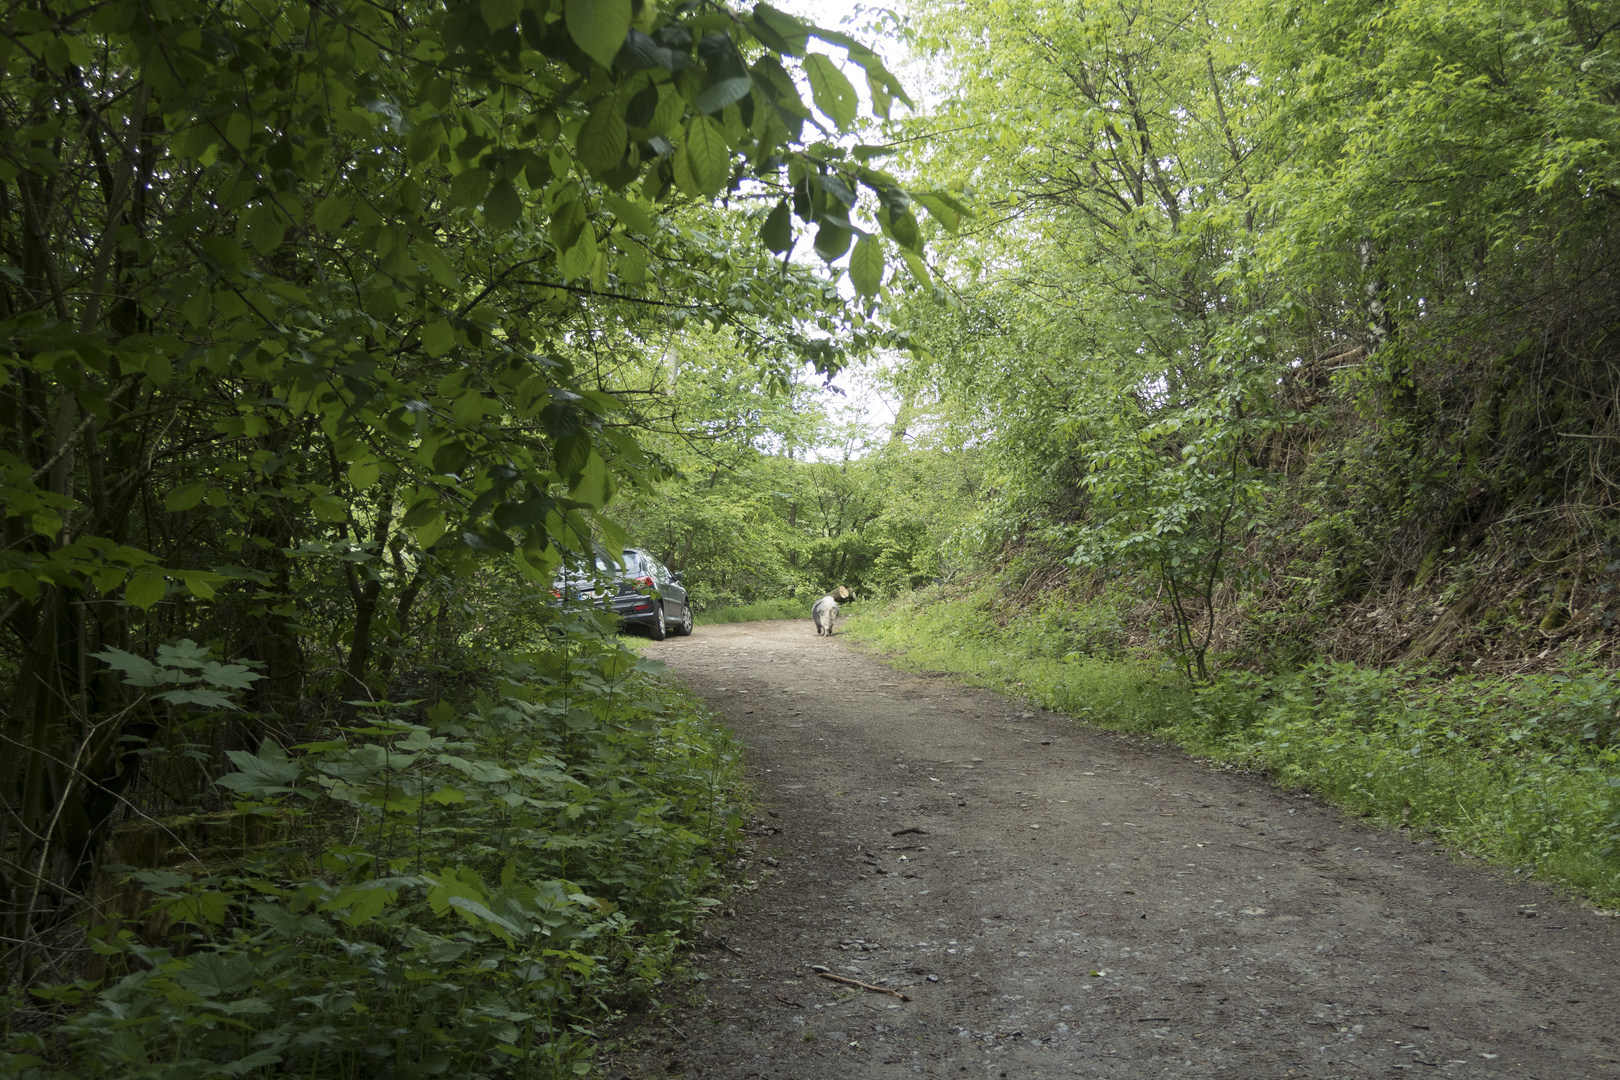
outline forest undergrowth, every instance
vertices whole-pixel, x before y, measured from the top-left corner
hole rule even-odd
[[[1004,692],[1103,728],[1162,738],[1216,764],[1268,771],[1276,783],[1321,794],[1347,810],[1388,824],[1431,831],[1457,850],[1578,890],[1601,907],[1620,907],[1620,673],[1573,655],[1551,670],[1511,675],[1459,674],[1420,664],[1383,668],[1322,660],[1278,672],[1228,669],[1202,685],[1190,682],[1162,651],[1120,647],[1120,612],[1107,597],[1086,605],[1032,603],[1011,612],[1003,598],[1017,591],[990,576],[959,587],[915,592],[851,621],[850,638],[883,651],[901,668],[951,671],[969,684]]]
[[[659,992],[682,938],[714,903],[725,860],[741,834],[740,747],[699,705],[613,634],[579,625],[498,659],[499,673],[462,702],[379,704],[318,742],[229,753],[235,769],[217,781],[234,796],[229,810],[195,819],[141,820],[111,840],[83,950],[63,949],[62,969],[80,973],[5,1004],[9,1054],[0,1050],[0,1074],[21,1077],[395,1076],[557,1077],[590,1073],[596,1023]],[[164,687],[162,666],[126,653],[110,661],[133,687]]]

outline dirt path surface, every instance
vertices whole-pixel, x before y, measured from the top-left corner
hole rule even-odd
[[[1472,1076],[1563,1080],[1620,1075],[1620,923],[1478,864],[1455,863],[1430,842],[1362,824],[1314,801],[1270,788],[1261,777],[1211,769],[1168,749],[1096,730],[942,678],[900,673],[836,639],[817,639],[808,620],[705,628],[648,648],[721,713],[750,746],[748,774],[761,791],[761,824],[747,875],[759,884],[710,925],[710,945],[693,960],[706,982],[627,1026],[628,1049],[608,1063],[608,1076],[749,1078],[988,1077],[1038,1078]],[[904,990],[910,1001],[822,979],[812,964],[847,979]]]

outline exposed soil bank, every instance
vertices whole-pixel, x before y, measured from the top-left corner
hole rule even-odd
[[[717,626],[647,647],[727,719],[750,745],[749,775],[762,791],[761,833],[750,874],[760,885],[709,927],[714,943],[693,961],[707,979],[693,999],[633,1020],[608,1075],[820,1078],[1005,1076],[1017,1078],[1356,1077],[1399,1073],[1568,1080],[1619,1075],[1620,923],[1477,863],[1454,863],[1430,842],[1366,825],[1248,774],[1210,769],[1170,749],[1077,726],[1073,721],[937,678],[902,674],[832,638],[819,640],[806,620]],[[865,983],[902,988],[910,1002],[821,979],[810,964]]]

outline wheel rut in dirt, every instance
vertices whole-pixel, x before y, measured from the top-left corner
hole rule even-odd
[[[944,678],[901,673],[835,638],[818,640],[808,620],[711,627],[648,648],[733,726],[748,745],[748,775],[760,792],[760,815],[746,876],[758,884],[709,925],[693,964],[705,980],[626,1024],[608,1075],[827,1078],[893,1077],[1355,1077],[1404,1073],[1559,1080],[1620,1075],[1620,1027],[1611,1008],[1620,980],[1620,922],[1480,864],[1456,863],[1429,840],[1358,821],[1250,774],[1212,769],[1169,748],[1101,731]],[[909,1001],[821,978],[813,964],[846,979],[903,990]]]

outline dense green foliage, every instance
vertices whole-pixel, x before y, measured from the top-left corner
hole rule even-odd
[[[673,395],[660,392],[657,345],[675,332],[711,343],[692,371],[782,394],[805,365],[826,376],[883,336],[873,317],[898,281],[926,276],[915,204],[955,221],[954,198],[908,192],[840,138],[859,122],[854,72],[878,117],[906,95],[869,47],[771,8],[610,0],[432,0],[377,4],[115,0],[0,9],[0,884],[0,966],[28,1031],[76,998],[75,1045],[45,1040],[50,1068],[229,1076],[281,1070],[375,1076],[409,1067],[488,1076],[519,1045],[566,1059],[565,1033],[617,984],[663,965],[728,826],[698,826],[686,777],[703,759],[705,804],[727,778],[709,732],[665,689],[625,688],[611,648],[564,693],[551,685],[588,639],[549,609],[551,576],[565,554],[626,540],[606,506],[619,488],[656,485],[676,468],[641,436],[692,433]],[[230,768],[303,777],[269,807]],[[423,803],[458,766],[473,762],[466,803]],[[234,859],[197,832],[256,819]],[[88,929],[149,910],[141,931],[85,941]],[[494,915],[463,919],[444,908],[448,888]],[[319,855],[318,840],[344,855],[295,869],[285,847]],[[194,857],[171,863],[140,836],[167,837]],[[414,761],[397,800],[389,779],[398,754]],[[543,1071],[543,1055],[523,1048],[511,1068]],[[847,272],[860,302],[847,303],[833,283]],[[787,258],[803,241],[816,265]]]
[[[218,779],[235,797],[232,810],[206,822],[220,839],[214,850],[187,850],[159,823],[121,834],[113,858],[155,849],[150,868],[122,867],[124,885],[97,907],[91,976],[38,995],[48,1002],[85,1005],[56,1034],[72,1046],[80,1075],[175,1077],[270,1075],[512,1076],[567,1075],[590,1054],[588,1023],[610,1006],[652,992],[680,935],[700,913],[741,820],[728,798],[741,768],[736,744],[651,672],[657,669],[591,627],[576,626],[564,647],[509,656],[500,677],[464,711],[440,703],[415,723],[396,707],[367,708],[359,724],[288,753],[269,739],[255,752],[231,751],[236,770]],[[15,1042],[38,1053],[9,1059],[21,1075],[60,1048],[36,1035]],[[155,665],[126,653],[112,659],[126,677],[145,686]]]
[[[1228,1],[1197,9],[1149,0],[1129,5],[917,4],[917,42],[945,73],[947,100],[921,127],[952,134],[922,143],[911,166],[933,183],[973,186],[996,226],[940,238],[941,274],[960,302],[948,310],[915,303],[906,323],[927,363],[912,366],[914,386],[952,406],[998,479],[976,526],[983,555],[1036,549],[1101,587],[1120,573],[1142,584],[1188,672],[1208,677],[1211,652],[1278,667],[1317,655],[1379,660],[1440,655],[1518,663],[1564,643],[1614,650],[1620,415],[1615,406],[1616,97],[1613,5]]]
[[[918,408],[907,409],[885,430],[854,405],[829,402],[827,392],[799,385],[790,398],[741,397],[729,386],[699,390],[712,414],[699,422],[704,438],[648,438],[647,443],[676,469],[676,481],[651,490],[626,493],[611,511],[627,532],[660,552],[692,582],[699,612],[776,600],[791,601],[795,616],[807,614],[810,603],[833,587],[846,584],[860,597],[886,596],[925,584],[949,571],[948,540],[971,512],[982,481],[981,454],[951,444]]]

